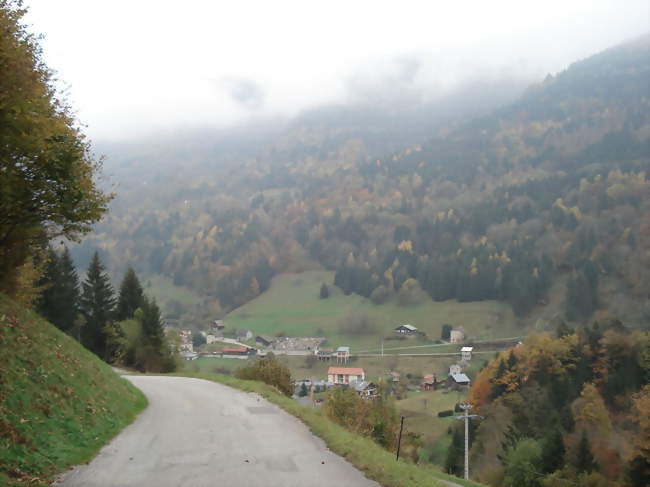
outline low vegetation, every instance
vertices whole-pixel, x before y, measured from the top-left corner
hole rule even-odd
[[[146,404],[145,396],[127,381],[121,378],[107,365],[69,336],[60,331],[37,315],[0,294],[0,361],[2,372],[0,379],[0,486],[47,486],[55,474],[70,466],[88,461],[107,441],[133,420]]]

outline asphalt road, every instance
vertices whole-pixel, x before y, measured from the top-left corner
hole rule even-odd
[[[348,462],[328,450],[323,441],[311,434],[305,425],[292,416],[257,395],[236,390],[208,381],[183,377],[128,376],[130,380],[146,394],[150,404],[133,424],[127,427],[88,464],[77,467],[65,474],[56,485],[67,487],[166,487],[258,487],[317,487],[321,486],[380,487],[377,483],[366,478]]]

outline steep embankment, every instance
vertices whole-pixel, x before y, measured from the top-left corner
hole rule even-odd
[[[83,462],[91,458],[104,443],[134,419],[138,412],[146,406],[146,399],[138,390],[114,373],[111,368],[72,339],[32,312],[26,310],[0,294],[0,485],[46,485],[53,475],[71,465]]]

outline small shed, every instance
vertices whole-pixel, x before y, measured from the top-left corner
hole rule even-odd
[[[365,381],[357,382],[355,386],[355,390],[360,396],[369,398],[373,397],[377,395],[377,388],[375,384],[364,380]]]
[[[423,380],[421,386],[422,390],[428,391],[431,390],[435,390],[437,387],[437,378],[435,374],[426,374],[423,376]]]
[[[471,360],[473,349],[473,347],[467,346],[461,348],[461,359],[468,362]]]

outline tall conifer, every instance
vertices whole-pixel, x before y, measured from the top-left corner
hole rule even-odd
[[[134,316],[135,310],[142,306],[143,300],[143,289],[133,268],[129,267],[121,283],[119,293],[115,319],[121,321],[132,318]]]
[[[106,358],[106,337],[104,327],[110,322],[115,304],[114,291],[104,267],[101,262],[96,251],[88,268],[86,279],[83,284],[83,291],[81,299],[81,306],[86,318],[86,323],[82,335],[82,343],[90,350],[102,358]]]

